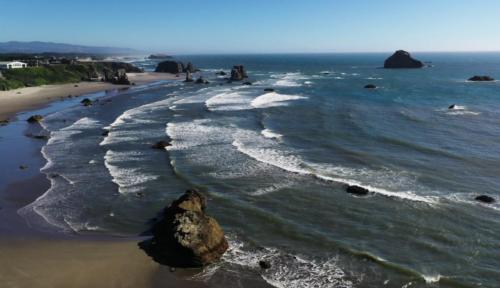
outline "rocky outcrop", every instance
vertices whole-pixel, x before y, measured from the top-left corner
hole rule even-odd
[[[375,89],[378,87],[376,85],[372,84],[368,84],[363,87],[366,89]]]
[[[172,202],[170,206],[163,211],[162,218],[153,227],[152,232],[154,237],[149,241],[141,243],[140,246],[152,257],[159,263],[176,267],[201,267],[218,261],[228,248],[228,244],[223,231],[215,219],[205,214],[206,204],[206,199],[198,190],[192,189],[187,191],[178,199]]]
[[[422,62],[411,57],[410,53],[406,51],[402,50],[397,50],[393,55],[386,59],[384,64],[384,68],[421,68],[425,66]]]
[[[90,106],[92,105],[92,101],[90,99],[86,98],[82,100],[81,103],[83,106]]]
[[[199,84],[209,84],[209,81],[205,79],[201,76],[196,80],[196,82],[194,83]]]
[[[197,68],[196,70],[191,62],[188,62],[188,63],[184,69],[184,72],[188,72],[192,73],[197,72]]]
[[[186,74],[186,78],[184,82],[193,82],[193,80],[191,72],[187,71]]]
[[[39,115],[33,115],[27,119],[27,122],[32,123],[37,123],[43,120],[43,116]]]
[[[480,202],[490,204],[495,202],[495,199],[493,197],[486,195],[481,195],[476,197],[475,196],[475,200]]]
[[[164,149],[169,146],[171,145],[168,141],[162,140],[163,141],[159,141],[152,145],[151,148],[156,149]]]
[[[126,73],[126,69],[119,69],[115,70],[105,70],[104,73],[104,80],[113,84],[122,85],[130,85],[130,82]]]
[[[240,81],[246,78],[248,78],[248,76],[243,65],[235,65],[231,71],[231,74],[230,81]]]
[[[369,190],[359,186],[354,185],[350,185],[346,187],[346,192],[357,196],[365,196],[369,194],[370,192]]]
[[[495,79],[489,76],[480,76],[476,75],[468,79],[468,81],[480,82],[485,81],[495,81]]]
[[[169,60],[161,62],[156,66],[155,72],[159,72],[177,74],[182,73],[184,70],[183,64],[180,62]]]

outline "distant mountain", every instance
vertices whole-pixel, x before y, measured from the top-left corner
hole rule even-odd
[[[34,41],[32,42],[8,41],[10,42],[0,42],[0,53],[42,53],[46,52],[59,53],[71,53],[94,54],[100,54],[127,55],[140,54],[144,52],[138,50],[127,48],[105,47],[100,47],[77,45],[58,43]]]

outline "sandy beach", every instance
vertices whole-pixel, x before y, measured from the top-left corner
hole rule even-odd
[[[68,98],[69,94],[73,97],[106,90],[127,87],[130,85],[115,85],[110,83],[100,82],[82,82],[76,83],[38,86],[36,87],[28,87],[6,91],[0,91],[0,121],[9,119],[17,112],[32,109],[48,103],[52,101]],[[174,80],[180,78],[173,74],[165,73],[145,72],[143,73],[128,73],[127,75],[131,83],[138,85],[142,85],[163,80]]]

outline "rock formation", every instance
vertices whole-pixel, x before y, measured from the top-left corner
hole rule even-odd
[[[151,146],[154,149],[164,149],[169,146],[171,145],[168,141],[162,140],[157,142]]]
[[[187,71],[186,74],[186,78],[184,82],[193,82],[192,76],[190,71]]]
[[[92,105],[92,101],[90,99],[86,98],[82,100],[81,103],[82,105],[86,106],[90,106]]]
[[[184,70],[183,64],[180,62],[169,60],[161,62],[156,66],[155,72],[171,73],[174,74],[182,73]]]
[[[128,79],[125,69],[121,68],[122,69],[112,70],[105,70],[104,73],[104,80],[111,83],[115,84],[124,85],[130,85],[130,81]]]
[[[353,185],[349,185],[348,187],[347,185],[346,192],[348,193],[359,196],[365,196],[369,194],[370,193],[369,190],[359,186]]]
[[[489,76],[480,76],[476,75],[468,79],[468,81],[480,82],[483,81],[494,81],[495,79]]]
[[[140,245],[145,251],[159,263],[176,267],[201,267],[218,261],[228,248],[228,243],[221,228],[215,219],[205,215],[206,199],[198,190],[192,189],[187,191],[178,199],[172,202],[170,206],[163,211],[162,219],[157,222],[153,227],[152,232],[154,237],[150,241],[142,242]]]
[[[30,123],[37,123],[43,120],[43,116],[39,115],[34,115],[30,117],[26,120]]]
[[[197,68],[196,70],[191,62],[188,62],[188,63],[184,69],[184,72],[188,73],[187,72],[193,73],[197,71]]]
[[[397,50],[393,55],[386,59],[384,64],[384,68],[420,68],[424,67],[424,64],[420,61],[413,58],[411,56],[409,53],[403,50]]]
[[[209,84],[209,81],[205,79],[201,76],[196,80],[196,82],[194,83],[201,84]]]
[[[246,78],[248,78],[248,76],[243,65],[235,65],[231,71],[231,74],[230,81],[240,81]]]
[[[216,72],[215,74],[219,76],[225,76],[228,74],[226,72],[221,70],[221,71]]]
[[[475,200],[483,203],[487,203],[490,204],[495,202],[495,199],[493,197],[486,195],[482,195],[475,197]]]

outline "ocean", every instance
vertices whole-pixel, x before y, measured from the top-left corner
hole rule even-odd
[[[488,75],[500,79],[500,53],[417,53],[413,56],[430,66],[422,69],[380,69],[388,53],[371,54],[216,55],[178,56],[179,60],[192,62],[211,83],[207,85],[167,81],[110,94],[98,93],[88,96],[99,101],[90,107],[74,106],[47,115],[42,123],[50,138],[41,151],[47,162],[41,170],[51,182],[51,188],[34,202],[18,211],[32,226],[73,233],[127,237],[140,235],[149,228],[150,220],[188,188],[197,187],[209,197],[208,213],[218,220],[228,236],[230,249],[220,262],[198,273],[195,278],[208,280],[230,274],[232,278],[260,278],[277,287],[500,287],[500,204],[480,204],[473,198],[484,193],[500,200],[500,82],[474,83],[465,80],[474,75]],[[252,85],[229,83],[214,73],[221,70],[228,72],[236,64],[245,65]],[[372,192],[364,198],[346,193],[346,184],[366,187]],[[161,140],[171,141],[167,151],[151,149],[151,144]],[[134,63],[151,71],[157,62],[137,59]],[[258,260],[270,261],[271,269],[260,270]],[[378,89],[364,89],[365,84],[375,84]],[[457,109],[447,109],[454,103]]]

